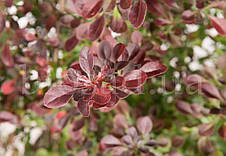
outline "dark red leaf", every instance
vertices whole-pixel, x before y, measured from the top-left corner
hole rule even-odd
[[[157,61],[153,61],[155,62],[149,62],[143,65],[140,69],[141,70],[145,72],[146,73],[148,78],[149,78],[165,73],[167,71],[167,67],[164,65],[163,65]]]
[[[128,149],[124,147],[118,146],[119,147],[114,147],[112,151],[112,156],[118,156],[129,155],[127,153]]]
[[[99,38],[101,35],[104,29],[105,25],[105,19],[104,15],[103,15],[99,17],[94,21],[90,24],[89,31],[89,37],[91,41],[93,41]]]
[[[131,39],[132,43],[136,43],[135,44],[141,45],[143,37],[142,38],[142,33],[139,31],[133,31],[132,36],[131,34]]]
[[[226,36],[226,19],[214,17],[212,16],[208,16],[211,21],[212,26],[216,29],[219,34],[223,36]]]
[[[121,90],[119,89],[115,89],[115,93],[117,96],[118,97],[121,99],[123,99],[129,96],[129,93]]]
[[[77,35],[74,35],[72,36],[68,39],[67,40],[65,43],[64,47],[66,51],[70,51],[74,49],[78,43],[79,42],[76,36]]]
[[[146,15],[147,7],[146,2],[143,0],[139,0],[137,1],[136,1],[130,10],[129,13],[128,17],[130,22],[135,28],[139,28],[143,23]]]
[[[56,25],[57,20],[56,16],[52,15],[49,16],[49,17],[45,19],[45,21],[46,29],[49,30]]]
[[[11,56],[11,52],[8,45],[9,44],[5,44],[4,48],[2,52],[2,59],[1,57],[2,61],[6,67],[13,67],[14,65],[14,60],[12,54]]]
[[[214,125],[211,123],[207,123],[209,124],[202,124],[198,126],[199,134],[201,136],[211,136],[213,134],[214,130]]]
[[[132,4],[132,0],[120,0],[120,6],[122,9],[126,9],[130,8],[130,7]]]
[[[16,116],[10,112],[4,111],[0,111],[0,123],[5,122],[10,122],[14,124],[16,124],[18,121],[17,116]]]
[[[1,89],[4,95],[8,95],[14,92],[16,87],[16,81],[17,83],[16,79],[12,79],[14,80],[8,80],[3,83],[1,87]]]
[[[122,18],[113,18],[110,23],[109,25],[110,25],[111,30],[117,33],[121,33],[126,32],[127,28],[127,24],[125,22]]]
[[[135,88],[140,86],[144,84],[147,78],[147,77],[146,73],[140,70],[134,70],[128,73],[124,76],[125,84],[126,87],[129,88]]]
[[[135,57],[137,57],[135,56],[139,53],[140,49],[138,45],[133,43],[129,43],[126,48],[129,54],[129,60],[131,60]]]
[[[128,129],[128,122],[125,116],[121,114],[117,114],[114,118],[114,128],[117,128],[115,129],[120,128],[126,129],[127,127]]]
[[[136,128],[134,127],[130,127],[129,129],[128,127],[127,134],[130,135],[133,139],[137,138],[138,134]]]
[[[2,33],[5,27],[5,18],[3,14],[0,14],[0,35]]]
[[[175,1],[176,0],[164,0],[165,3],[170,7],[174,8],[179,9],[179,7]]]
[[[101,146],[102,145],[105,147],[109,147],[120,146],[121,144],[121,142],[119,141],[120,140],[115,137],[111,135],[108,135],[102,138],[100,144],[101,142]]]
[[[77,131],[81,129],[81,127],[82,129],[85,123],[84,118],[80,118],[82,119],[75,120],[71,123],[72,129],[73,131]]]
[[[165,18],[166,14],[165,16],[165,11],[162,5],[160,5],[162,4],[157,1],[159,0],[148,0],[147,3],[147,7],[149,12],[155,15],[160,16],[164,16]]]
[[[205,6],[205,0],[196,0],[196,7],[200,9],[204,8]]]
[[[81,99],[81,100],[78,101],[78,106],[77,106],[79,111],[83,116],[84,117],[88,117],[90,113],[90,105],[94,104],[93,103],[93,101],[85,101]]]
[[[96,104],[101,105],[99,106],[105,105],[110,101],[111,97],[111,91],[109,89],[105,88],[97,88],[95,94],[92,99],[93,100],[94,100]]]
[[[122,142],[128,145],[132,145],[134,143],[131,136],[130,135],[126,135],[121,138]]]
[[[222,125],[219,129],[218,131],[218,135],[226,141],[226,125]]]
[[[223,101],[223,98],[222,98],[220,93],[218,89],[213,85],[210,83],[206,82],[202,82],[200,88],[201,86],[200,90],[203,95],[209,98],[215,98],[219,100]]]
[[[76,29],[76,36],[79,40],[88,39],[89,37],[89,29],[90,23],[82,23],[84,24],[80,24]]]
[[[105,40],[101,41],[101,42],[98,48],[98,57],[104,60],[110,60],[110,57],[112,53],[112,48],[108,41]]]
[[[87,0],[82,9],[82,16],[86,18],[91,18],[95,16],[102,8],[103,2],[103,0]]]
[[[93,60],[93,54],[89,49],[88,47],[83,47],[83,48],[80,53],[79,61],[81,69],[89,75],[92,74],[93,70],[94,63]]]
[[[44,97],[44,106],[45,106],[49,108],[56,108],[61,107],[68,103],[71,98],[73,94],[74,90],[72,87],[65,85],[58,85],[53,87],[48,90]]]
[[[114,62],[116,62],[121,55],[125,52],[125,48],[126,48],[124,44],[120,43],[119,43],[113,48],[113,52],[111,56],[111,60]]]
[[[196,74],[191,74],[193,75],[188,75],[185,79],[184,77],[183,83],[188,86],[191,87],[195,87],[196,89],[196,86],[201,84],[204,80],[205,79],[201,76]]]
[[[150,134],[149,133],[152,129],[153,125],[151,119],[147,116],[143,117],[138,118],[138,120],[136,122],[137,130],[138,128],[139,132],[143,134],[144,135]]]
[[[177,101],[179,102],[176,102],[175,106],[179,112],[183,113],[184,114],[192,114],[193,112],[190,105],[186,102],[182,101]]]

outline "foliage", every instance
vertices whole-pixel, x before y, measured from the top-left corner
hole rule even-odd
[[[219,0],[78,0],[48,0],[44,1],[28,0],[0,0],[0,83],[1,87],[0,98],[0,155],[5,155],[9,153],[13,155],[32,155],[43,156],[47,155],[84,156],[91,155],[136,156],[221,156],[226,155],[226,106],[226,52],[226,18],[226,2]]]

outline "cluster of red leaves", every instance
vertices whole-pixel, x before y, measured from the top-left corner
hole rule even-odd
[[[49,108],[54,108],[61,107],[68,103],[71,98],[77,105],[80,112],[85,116],[89,116],[90,108],[99,109],[102,111],[109,111],[114,108],[117,103],[119,99],[124,98],[133,93],[138,94],[142,93],[143,89],[143,85],[147,79],[161,74],[167,71],[167,67],[163,65],[158,61],[147,58],[145,58],[145,54],[139,48],[136,44],[130,44],[127,46],[121,43],[119,43],[112,48],[110,44],[105,40],[99,44],[97,55],[95,54],[87,47],[83,48],[80,53],[79,62],[74,62],[71,66],[67,71],[64,77],[64,83],[53,87],[45,94],[44,101],[44,105]]]

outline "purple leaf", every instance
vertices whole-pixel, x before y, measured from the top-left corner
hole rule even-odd
[[[115,137],[111,135],[108,135],[102,138],[100,144],[101,142],[101,146],[102,145],[105,147],[109,147],[120,146],[121,144],[121,142],[119,141],[120,140]]]
[[[157,1],[159,0],[147,0],[147,8],[150,13],[158,16],[164,16],[165,18],[166,14],[165,16],[165,11],[162,5],[160,5],[162,4]]]
[[[76,36],[79,40],[88,39],[89,37],[89,31],[90,23],[82,23],[84,24],[80,24],[76,29]]]
[[[125,84],[126,87],[129,88],[135,88],[140,86],[144,84],[147,78],[147,77],[146,73],[140,70],[134,70],[128,73],[124,76]]]
[[[104,29],[105,25],[105,19],[104,15],[101,16],[97,18],[97,19],[90,24],[89,31],[89,37],[91,41],[97,40],[101,35]]]
[[[153,61],[155,62],[149,62],[143,65],[140,69],[140,70],[144,71],[147,75],[148,79],[149,78],[165,73],[167,71],[167,67],[166,66],[161,64],[157,61]]]
[[[104,40],[102,41],[101,42],[98,48],[98,57],[104,60],[109,60],[112,53],[112,48],[108,41]]]
[[[113,54],[112,52],[111,58],[113,62],[116,62],[120,56],[124,53],[126,49],[124,48],[126,48],[124,44],[120,43],[118,43],[113,49]]]
[[[140,49],[138,45],[133,43],[129,43],[126,48],[129,54],[129,60],[131,60],[139,53]]]
[[[66,51],[70,51],[74,49],[78,43],[79,42],[76,36],[77,35],[74,35],[72,36],[68,39],[67,40],[65,43],[64,47]]]
[[[77,106],[79,111],[83,116],[84,117],[88,117],[90,114],[90,105],[94,104],[93,103],[93,101],[85,101],[81,99],[81,100],[78,101],[78,106]]]
[[[86,18],[91,18],[95,16],[102,8],[103,2],[103,0],[87,0],[83,7],[82,12],[82,16]]]
[[[140,0],[136,1],[130,10],[129,13],[128,17],[130,22],[133,26],[133,27],[138,28],[143,24],[146,14],[147,8],[146,2],[143,0]]]
[[[110,25],[111,30],[117,33],[121,33],[126,32],[127,28],[127,24],[125,22],[122,18],[113,18],[110,23],[109,25]]]
[[[215,98],[219,100],[223,101],[223,98],[222,98],[220,93],[218,89],[213,85],[210,83],[206,82],[202,82],[201,85],[201,86],[200,90],[203,95],[209,98]]]
[[[175,106],[179,112],[183,113],[184,114],[192,114],[193,112],[190,105],[186,102],[182,101],[177,101],[179,102],[176,102]]]
[[[139,119],[136,121],[137,130],[138,128],[139,132],[143,134],[144,135],[150,134],[148,133],[152,130],[153,124],[151,120],[148,116],[146,116],[144,117],[137,118]]]
[[[73,94],[74,90],[72,87],[65,85],[58,85],[53,87],[48,90],[44,97],[44,106],[46,106],[48,108],[58,108],[63,106],[68,103],[71,98]]]
[[[202,124],[198,126],[199,134],[201,136],[211,136],[213,134],[214,130],[214,125],[211,123],[207,123],[209,124]]]
[[[94,99],[95,103],[101,106],[102,105],[106,105],[111,99],[111,91],[109,89],[105,88],[97,88],[95,94],[92,99],[93,101]]]
[[[80,53],[79,60],[80,66],[84,72],[85,72],[89,75],[93,72],[93,68],[94,64],[93,59],[93,54],[89,49],[88,47],[83,47],[83,48]]]

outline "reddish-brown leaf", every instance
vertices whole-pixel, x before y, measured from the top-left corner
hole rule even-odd
[[[138,128],[139,132],[143,134],[143,135],[150,134],[148,133],[152,130],[153,124],[151,120],[148,116],[143,117],[138,118],[138,120],[136,122],[137,130]]]
[[[53,87],[48,90],[44,97],[44,106],[48,107],[49,108],[58,108],[63,106],[68,103],[71,98],[73,94],[74,90],[72,87],[65,85],[58,85]]]
[[[216,29],[219,34],[223,36],[226,36],[226,19],[214,17],[212,16],[208,16],[211,21],[212,26]]]
[[[90,75],[93,71],[94,62],[93,61],[93,54],[89,49],[88,47],[83,47],[83,48],[80,53],[79,60],[80,66],[83,71]]]
[[[124,76],[125,84],[126,87],[129,88],[135,88],[140,86],[143,85],[147,78],[147,77],[146,73],[140,70],[134,70],[128,73]]]
[[[219,100],[223,101],[223,99],[219,91],[215,86],[210,83],[206,82],[202,82],[200,88],[201,86],[200,91],[204,96],[205,96],[209,98],[215,98]]]
[[[136,1],[130,10],[129,13],[128,17],[130,22],[133,26],[133,27],[138,28],[143,24],[146,14],[147,8],[146,2],[143,0],[140,0]]]
[[[98,48],[98,57],[101,59],[106,60],[110,60],[110,57],[112,53],[112,48],[108,41],[104,40],[102,41],[101,42]]]
[[[78,43],[79,42],[76,36],[77,35],[74,35],[72,36],[68,39],[67,40],[65,43],[64,47],[66,51],[70,51],[74,49]]]
[[[90,24],[89,31],[89,37],[91,41],[93,41],[99,38],[101,35],[104,29],[105,25],[105,19],[104,15],[103,15],[99,17],[94,21]]]
[[[12,79],[14,80],[8,80],[3,83],[1,87],[1,89],[4,95],[8,95],[12,93],[12,91],[13,93],[16,87],[16,79]]]
[[[84,24],[80,24],[76,29],[76,36],[79,40],[88,39],[89,37],[89,29],[90,23],[82,23]]]
[[[87,0],[82,9],[82,16],[86,18],[91,18],[95,16],[102,8],[103,2],[103,0]]]
[[[5,44],[5,45],[2,52],[2,59],[1,57],[3,64],[7,67],[13,67],[14,65],[14,60],[12,54],[11,56],[11,52],[9,48],[8,44]]]
[[[183,21],[187,24],[194,24],[195,22],[195,18],[194,13],[190,10],[185,10],[184,12],[183,10],[182,17]]]
[[[120,140],[115,137],[111,135],[108,135],[102,138],[100,144],[101,142],[101,146],[102,145],[105,147],[109,147],[120,146],[121,144],[121,142],[119,141]]]
[[[207,123],[209,124],[202,124],[198,126],[199,134],[201,136],[211,136],[213,134],[214,130],[214,125],[211,123]]]
[[[183,113],[184,114],[192,114],[193,112],[190,105],[186,102],[182,101],[177,101],[179,102],[176,102],[175,106],[179,112]]]
[[[122,9],[126,9],[130,8],[132,4],[132,0],[120,0],[120,6]]]
[[[148,79],[149,78],[165,73],[167,71],[167,67],[159,62],[157,61],[153,61],[155,62],[149,62],[143,65],[140,69],[140,70],[144,71],[147,75]]]
[[[117,33],[121,33],[126,32],[127,28],[127,24],[125,22],[122,18],[113,18],[110,23],[109,25],[110,25],[111,30]]]
[[[121,55],[125,52],[126,48],[126,46],[124,44],[120,43],[118,43],[113,49],[113,54],[112,52],[111,58],[113,62],[116,62]]]
[[[149,12],[155,15],[160,16],[164,16],[165,18],[166,14],[165,16],[165,11],[162,5],[160,5],[162,4],[157,1],[159,0],[147,0],[147,7]]]

